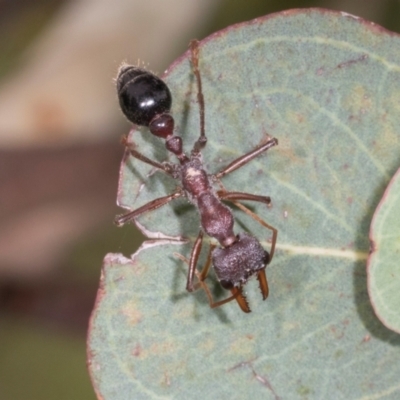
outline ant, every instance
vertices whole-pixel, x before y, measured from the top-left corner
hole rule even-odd
[[[166,173],[180,181],[181,186],[169,195],[155,199],[133,211],[115,218],[115,223],[119,226],[131,221],[143,213],[156,209],[183,195],[198,209],[201,222],[201,228],[188,260],[180,255],[176,255],[189,265],[186,290],[192,292],[202,287],[206,292],[211,309],[236,299],[242,311],[247,313],[251,311],[242,290],[243,286],[252,275],[256,274],[264,301],[267,297],[269,292],[265,269],[272,259],[277,238],[277,230],[265,222],[237,201],[247,200],[270,204],[270,197],[240,192],[230,192],[225,190],[219,179],[243,166],[259,155],[279,143],[276,138],[271,138],[264,144],[235,160],[216,174],[208,174],[203,165],[201,150],[205,147],[207,140],[205,133],[205,105],[202,90],[202,83],[199,68],[199,41],[193,40],[190,44],[192,69],[197,83],[197,97],[200,115],[200,134],[189,156],[182,151],[182,138],[174,134],[174,120],[170,113],[172,101],[170,90],[162,80],[147,70],[128,65],[122,65],[119,70],[116,82],[120,106],[126,117],[135,124],[148,127],[150,133],[165,140],[166,149],[177,157],[179,164],[166,162],[160,163],[148,158],[136,150],[126,137],[122,141],[132,156]],[[222,203],[222,200],[232,202],[262,225],[272,231],[272,239],[270,253],[264,250],[259,241],[254,237],[246,233],[235,234],[233,230],[234,220],[231,209]],[[231,296],[215,303],[205,281],[212,261],[217,278],[222,287],[231,291]],[[204,233],[217,240],[220,246],[211,245],[205,266],[201,272],[196,269],[202,246]],[[217,181],[221,190],[215,190],[211,185]],[[198,277],[198,282],[194,283],[194,274]]]

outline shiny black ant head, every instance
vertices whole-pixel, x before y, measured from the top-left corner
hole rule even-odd
[[[269,261],[269,253],[265,251],[257,239],[245,233],[238,234],[238,240],[229,247],[221,248],[217,248],[213,250],[212,257],[213,263],[217,277],[222,287],[226,289],[230,289],[244,285],[250,277],[259,271],[265,268]]]
[[[124,65],[119,69],[116,82],[119,101],[121,108],[126,117],[133,123],[138,125],[149,126],[150,122],[156,117],[167,113],[170,111],[172,100],[171,94],[166,84],[158,77],[146,70],[134,66]]]

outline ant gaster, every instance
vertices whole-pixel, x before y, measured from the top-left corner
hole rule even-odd
[[[165,140],[166,149],[177,156],[180,164],[160,163],[148,158],[136,150],[132,144],[125,138],[123,142],[132,156],[165,172],[181,182],[181,186],[174,192],[166,196],[158,198],[129,213],[116,217],[115,222],[119,227],[127,222],[132,221],[141,214],[158,208],[181,196],[185,196],[197,209],[200,215],[201,228],[188,260],[182,256],[178,256],[189,264],[186,289],[191,292],[201,287],[205,290],[212,308],[216,307],[235,299],[244,312],[251,312],[241,288],[253,274],[257,276],[264,301],[268,295],[268,285],[265,273],[265,269],[273,257],[277,236],[277,230],[269,225],[237,201],[246,200],[261,202],[270,205],[270,197],[240,192],[229,192],[224,189],[219,179],[244,165],[279,142],[272,137],[263,145],[236,159],[216,174],[211,175],[207,173],[203,165],[201,151],[207,141],[204,125],[204,102],[200,72],[198,67],[199,43],[195,40],[190,43],[192,68],[197,82],[197,97],[200,115],[200,134],[189,156],[182,151],[182,138],[174,134],[174,120],[170,113],[172,98],[168,87],[161,79],[146,70],[134,66],[124,65],[120,68],[117,78],[117,89],[121,108],[126,117],[135,124],[148,127],[152,134]],[[232,202],[264,226],[272,231],[272,240],[270,253],[266,252],[257,239],[246,233],[235,234],[233,230],[234,220],[231,210],[221,200]],[[217,277],[222,287],[231,291],[232,295],[222,301],[214,302],[210,291],[205,281],[212,260]],[[203,232],[218,241],[220,246],[211,245],[206,264],[201,272],[197,272],[197,264],[202,246]],[[211,185],[217,181],[222,189],[216,191]],[[194,274],[198,277],[198,282],[194,283]]]

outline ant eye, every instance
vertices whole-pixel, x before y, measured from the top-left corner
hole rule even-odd
[[[229,290],[233,288],[234,287],[232,282],[225,280],[221,280],[220,283],[223,288]]]
[[[123,66],[119,71],[117,78],[117,91],[121,108],[126,117],[132,122],[138,125],[148,126],[153,118],[158,115],[170,111],[172,100],[170,92],[166,84],[160,78],[145,70],[131,66]]]
[[[264,265],[268,265],[270,261],[270,256],[268,252],[266,251],[265,250],[264,259]]]

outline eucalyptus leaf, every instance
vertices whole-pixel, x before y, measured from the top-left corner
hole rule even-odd
[[[400,224],[400,168],[389,184],[375,213],[371,224],[370,235],[372,246],[372,251],[368,260],[368,289],[373,307],[377,315],[386,326],[396,332],[400,333]]]
[[[244,315],[235,302],[210,310],[204,291],[189,294],[185,290],[187,265],[175,256],[175,252],[188,256],[200,226],[197,212],[186,200],[179,200],[139,218],[138,222],[150,237],[188,238],[187,245],[174,240],[148,243],[130,259],[115,254],[106,256],[97,302],[92,316],[88,347],[91,376],[99,397],[106,400],[163,398],[186,399],[268,399],[289,398],[319,399],[400,398],[400,337],[383,326],[372,310],[367,293],[366,261],[369,253],[368,226],[384,190],[400,163],[400,37],[377,26],[348,14],[313,9],[282,12],[230,27],[205,39],[200,46],[200,64],[206,108],[207,146],[203,152],[206,168],[211,174],[219,171],[231,161],[262,143],[269,136],[278,138],[280,145],[222,179],[227,189],[272,196],[273,208],[246,202],[259,216],[279,230],[276,253],[267,270],[270,288],[270,297],[263,302],[255,279],[244,287],[253,313]],[[199,133],[199,117],[196,86],[190,64],[190,54],[186,53],[172,65],[165,76],[174,100],[172,112],[176,122],[176,131],[183,139],[185,151],[189,152]],[[173,191],[178,182],[129,156],[122,162],[118,201],[126,209],[133,209]],[[168,160],[163,141],[150,135],[145,128],[131,130],[129,139],[147,156],[159,161]],[[235,208],[236,232],[245,230],[256,236],[268,251],[271,232]],[[216,299],[226,296],[211,274],[208,282]],[[204,246],[200,266],[204,261],[208,246]]]

